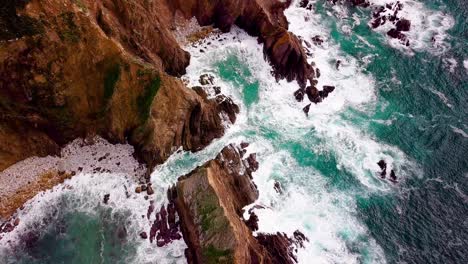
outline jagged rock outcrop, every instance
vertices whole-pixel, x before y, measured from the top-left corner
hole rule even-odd
[[[244,206],[253,202],[258,196],[256,188],[251,181],[251,172],[247,161],[243,161],[238,150],[233,146],[228,146],[216,158],[189,174],[180,178],[173,192],[175,203],[181,223],[181,227],[184,238],[189,248],[186,253],[189,263],[231,263],[235,260],[239,263],[248,263],[253,256],[262,260],[267,253],[258,244],[253,237],[249,229],[240,218]],[[238,174],[241,170],[245,174]]]
[[[215,100],[209,100],[203,95],[185,87],[181,81],[174,77],[183,74],[189,61],[189,54],[180,48],[169,29],[171,24],[167,5],[160,1],[130,1],[114,0],[104,1],[23,0],[6,2],[0,13],[0,170],[30,156],[42,156],[59,153],[60,146],[78,137],[100,135],[112,142],[124,142],[128,139],[137,149],[140,157],[151,166],[164,161],[175,149],[182,147],[187,150],[198,150],[223,133],[223,126],[219,114],[225,107]]]
[[[282,1],[274,0],[218,0],[212,1],[188,0],[175,0],[170,2],[174,12],[179,12],[187,18],[195,16],[201,25],[209,25],[211,24],[225,32],[229,31],[232,26],[236,25],[248,32],[250,34],[258,37],[259,41],[264,44],[264,51],[266,56],[270,61],[275,71],[277,78],[285,78],[289,81],[296,80],[301,87],[305,87],[308,81],[314,77],[314,71],[311,65],[307,62],[306,55],[299,39],[293,34],[288,31],[288,23],[283,11],[291,4],[291,0]]]
[[[253,153],[243,160],[244,151],[231,144],[222,150],[217,157],[185,176],[181,177],[171,192],[180,218],[182,232],[187,245],[186,256],[189,263],[294,263],[294,244],[298,240],[289,238],[284,234],[262,234],[257,238],[252,235],[252,231],[259,227],[256,223],[258,219],[253,212],[247,221],[242,220],[243,208],[257,199],[258,193],[256,186],[252,183],[252,173],[258,166]]]
[[[265,54],[272,63],[278,78],[286,78],[290,81],[295,80],[303,87],[313,78],[314,71],[308,63],[300,42],[295,36],[287,31],[287,21],[282,12],[292,1],[254,0],[205,1],[201,0],[177,1],[157,0],[153,1],[95,0],[66,1],[61,0],[6,0],[0,11],[0,170],[27,157],[57,154],[62,145],[78,137],[100,135],[112,142],[123,142],[127,140],[137,148],[140,158],[151,166],[162,162],[177,148],[182,147],[187,150],[198,150],[223,133],[223,127],[218,112],[223,110],[232,122],[236,110],[228,100],[207,100],[202,93],[187,89],[181,81],[176,78],[184,73],[191,57],[177,44],[172,31],[176,25],[175,21],[181,17],[187,19],[195,16],[202,25],[212,24],[226,32],[234,23],[257,37],[265,44]]]

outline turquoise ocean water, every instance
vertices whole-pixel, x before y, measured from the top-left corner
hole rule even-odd
[[[319,85],[336,84],[337,90],[321,104],[312,107],[309,118],[302,113],[303,104],[296,103],[291,93],[297,88],[294,83],[276,82],[270,73],[271,69],[263,59],[262,49],[255,40],[236,29],[206,53],[196,53],[199,47],[190,50],[193,56],[186,78],[194,85],[202,72],[215,75],[215,82],[242,107],[238,123],[234,125],[223,139],[217,141],[200,153],[178,153],[165,164],[157,168],[153,176],[154,185],[160,186],[160,200],[164,203],[164,187],[174,182],[181,175],[214,156],[226,143],[245,141],[252,143],[250,150],[258,153],[260,168],[254,177],[261,194],[258,202],[267,208],[257,210],[261,231],[269,232],[282,231],[289,233],[300,228],[311,240],[298,254],[301,263],[468,263],[468,253],[468,6],[464,0],[428,0],[423,3],[424,10],[414,9],[426,17],[435,12],[453,18],[453,26],[444,31],[446,35],[441,46],[436,47],[423,37],[419,38],[421,45],[405,50],[391,45],[385,35],[371,30],[367,24],[370,14],[368,10],[348,6],[340,8],[334,7],[324,1],[318,1],[309,18],[303,10],[289,10],[288,17],[291,22],[291,31],[297,34],[319,34],[326,39],[324,46],[312,50],[312,59],[322,71]],[[85,192],[67,192],[55,200],[52,212],[42,216],[30,215],[30,233],[21,234],[22,242],[14,246],[14,251],[0,250],[0,263],[184,263],[182,249],[173,254],[152,256],[151,246],[132,238],[141,229],[132,225],[135,213],[130,206],[104,207],[94,204],[92,212],[76,210],[76,204],[86,199]],[[397,173],[400,182],[396,184],[378,178],[377,162],[384,158]],[[439,20],[430,26],[423,24],[416,29],[437,32]],[[280,182],[286,194],[278,195],[272,188],[274,181]],[[336,59],[342,60],[342,69],[336,70]],[[304,25],[293,24],[301,20],[304,14]],[[40,231],[33,228],[41,225]]]

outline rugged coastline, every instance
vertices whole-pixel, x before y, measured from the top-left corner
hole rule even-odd
[[[128,143],[135,148],[135,155],[148,170],[135,179],[139,179],[149,194],[149,177],[152,169],[166,160],[179,148],[190,151],[199,151],[224,134],[226,123],[234,123],[239,109],[230,99],[222,95],[212,98],[199,86],[189,90],[179,78],[189,63],[190,56],[176,40],[174,29],[195,17],[201,26],[213,26],[226,33],[235,24],[264,43],[264,53],[273,66],[277,78],[297,82],[302,88],[313,81],[315,71],[308,62],[300,40],[287,30],[288,24],[283,12],[292,1],[261,0],[251,1],[244,0],[220,1],[129,1],[114,0],[102,1],[24,0],[7,2],[0,12],[0,166],[2,183],[1,201],[2,232],[9,232],[18,224],[19,218],[10,218],[17,208],[40,192],[47,190],[82,171],[82,167],[62,168],[57,165],[67,157],[63,150],[69,143],[80,138],[86,138],[79,144],[92,144],[100,137],[112,143]],[[181,230],[189,247],[187,254],[188,263],[201,263],[213,261],[244,263],[250,260],[260,263],[288,263],[293,260],[292,245],[300,240],[282,234],[253,236],[249,226],[255,226],[254,219],[247,225],[239,219],[243,207],[256,200],[255,187],[251,181],[251,174],[257,165],[253,155],[242,161],[242,150],[230,145],[215,159],[203,166],[211,173],[193,171],[193,175],[181,178],[172,193],[177,212],[181,217]],[[199,222],[193,223],[196,212],[185,209],[189,204],[198,202],[180,186],[190,184],[197,188],[210,188],[213,199],[217,200],[218,220],[226,224],[233,240],[224,247],[223,243],[202,244],[192,232],[200,231]],[[17,163],[36,156],[59,160],[47,169],[34,171],[31,176],[15,182],[7,171]],[[204,226],[203,230],[217,237],[220,231]],[[224,183],[220,175],[230,175],[230,182]],[[224,159],[237,164],[238,168],[230,168]],[[93,172],[107,172],[104,168],[94,166]],[[159,235],[162,231],[161,222],[155,223]],[[244,238],[248,239],[250,245],[241,245]],[[98,164],[107,157],[95,157]],[[154,239],[157,234],[150,231],[150,240]],[[218,255],[220,251],[229,253],[227,257]],[[167,215],[162,208],[158,215]],[[172,204],[167,210],[173,212]],[[106,195],[104,204],[110,199]],[[211,252],[217,257],[212,260]],[[200,245],[209,252],[201,250]]]

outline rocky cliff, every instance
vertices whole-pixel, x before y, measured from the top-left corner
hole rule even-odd
[[[128,142],[135,147],[138,157],[152,169],[155,165],[163,162],[178,148],[196,152],[224,133],[224,121],[233,123],[239,109],[231,100],[220,95],[210,100],[202,88],[188,89],[180,79],[190,61],[190,55],[180,47],[174,36],[177,23],[195,17],[200,25],[211,25],[225,32],[236,25],[257,37],[264,46],[265,57],[271,62],[277,77],[298,82],[303,89],[308,81],[312,82],[314,74],[298,38],[287,31],[288,25],[283,11],[292,1],[266,0],[4,0],[0,9],[0,171],[23,159],[33,156],[59,155],[61,147],[78,137],[91,138],[98,135],[113,143]],[[252,230],[256,224],[254,215],[246,224],[241,218],[242,208],[256,200],[257,190],[250,177],[257,166],[254,154],[243,160],[244,151],[229,145],[219,156],[180,180],[171,194],[181,220],[182,231],[189,248],[187,255],[190,263],[290,263],[293,258],[291,244],[295,241],[282,234],[253,237]],[[39,183],[38,191],[48,188],[70,176],[64,177],[47,177],[47,183]]]
[[[100,135],[113,142],[129,141],[138,149],[143,161],[152,165],[162,162],[178,147],[190,150],[197,150],[223,134],[223,128],[219,114],[221,110],[216,101],[208,100],[185,86],[176,76],[182,74],[189,61],[189,55],[179,47],[166,26],[154,27],[152,20],[157,20],[156,11],[144,8],[145,1],[66,1],[60,0],[38,1],[7,1],[7,6],[1,9],[0,61],[0,171],[23,158],[35,155],[41,156],[58,153],[59,147],[77,137]]]
[[[6,0],[0,9],[0,171],[24,158],[59,153],[60,146],[78,137],[100,135],[112,142],[128,141],[136,147],[143,161],[151,166],[162,162],[178,147],[196,151],[224,133],[219,111],[226,111],[229,116],[236,114],[213,100],[209,100],[202,94],[189,89],[177,78],[184,73],[191,56],[182,49],[174,38],[173,31],[177,20],[196,17],[201,25],[212,24],[226,32],[234,23],[260,39],[265,45],[265,55],[270,59],[278,76],[297,81],[303,86],[314,74],[305,58],[304,52],[297,38],[287,31],[287,22],[282,12],[289,3],[275,0],[182,1],[156,0],[137,0],[133,1],[117,0]]]
[[[254,153],[244,159],[245,150],[231,145],[222,150],[217,157],[185,176],[181,177],[170,193],[175,202],[177,211],[181,222],[181,229],[187,245],[186,256],[189,263],[294,263],[294,244],[298,242],[297,238],[292,239],[283,234],[261,234],[257,237],[253,236],[251,227],[256,225],[254,213],[247,222],[242,219],[243,207],[254,202],[258,196],[258,191],[252,180],[252,172],[258,168]]]

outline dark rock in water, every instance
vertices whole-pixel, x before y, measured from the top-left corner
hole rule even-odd
[[[377,164],[380,168],[382,170],[386,169],[387,168],[387,164],[384,160],[380,160]]]
[[[217,86],[214,86],[213,88],[215,92],[215,95],[217,95],[221,94],[221,87]]]
[[[252,155],[251,153],[247,159],[247,163],[249,164],[249,169],[250,167],[251,171],[255,171],[258,170],[259,166],[259,164],[257,160],[256,159],[256,153],[252,153]]]
[[[279,182],[275,181],[274,186],[275,191],[280,194],[281,194],[283,193],[281,185]]]
[[[396,30],[399,31],[409,31],[411,26],[411,22],[409,20],[405,19],[403,19],[399,20],[396,24]]]
[[[309,2],[309,0],[301,0],[299,4],[300,7],[302,8],[306,8],[308,6]]]
[[[406,41],[406,35],[397,30],[398,29],[392,28],[394,29],[390,29],[387,33],[387,35],[393,38],[395,38],[399,39],[403,41]]]
[[[322,101],[321,96],[320,98],[319,92],[317,88],[313,86],[308,86],[306,89],[306,93],[308,97],[308,99],[312,102],[316,104]]]
[[[8,233],[14,230],[14,225],[8,222],[9,223],[6,223],[1,226],[0,227],[0,233]]]
[[[296,230],[293,234],[295,242],[294,240],[294,242],[297,247],[304,248],[304,242],[308,242],[309,240],[303,233],[298,230]]]
[[[150,219],[150,217],[153,212],[155,208],[154,205],[154,201],[151,201],[147,211],[147,219]]]
[[[303,108],[303,110],[307,117],[310,109],[311,104],[309,104],[307,105]]]
[[[386,178],[386,174],[387,164],[384,160],[381,160],[376,164],[380,167],[381,171],[380,175],[382,179],[385,179]]]
[[[300,88],[299,90],[298,88],[298,90],[294,92],[294,95],[296,99],[298,102],[302,102],[304,98],[304,90]]]
[[[374,19],[371,23],[372,28],[374,29],[380,26],[382,22],[382,18],[381,17],[377,17],[379,18]]]
[[[253,212],[251,212],[249,218],[245,223],[249,229],[253,231],[257,231],[258,229],[258,220],[259,220],[257,215]]]
[[[230,98],[224,95],[219,95],[215,98],[218,104],[218,108],[219,112],[224,112],[228,117],[231,123],[235,123],[236,119],[236,114],[240,113],[240,109],[238,105],[234,103],[234,101]]]
[[[141,189],[143,192],[147,190],[147,185],[143,184],[142,186],[141,184]]]
[[[397,10],[400,11],[403,9],[403,3],[402,3],[399,1],[397,1],[396,7],[397,5]]]
[[[147,189],[147,194],[150,195],[154,194],[154,191],[152,187],[150,186],[148,186]]]
[[[174,203],[171,201],[167,206],[167,211],[164,205],[161,207],[160,211],[156,213],[156,219],[153,223],[150,230],[150,240],[151,244],[156,238],[156,244],[158,247],[162,247],[175,240],[181,239],[182,237],[179,232],[179,227],[176,221],[176,211]],[[170,196],[169,191],[168,192],[168,196]],[[173,199],[170,197],[171,200]]]
[[[286,234],[278,232],[277,234],[264,234],[262,233],[257,235],[257,240],[269,253],[276,262],[274,263],[291,264],[297,263],[297,258],[294,253],[294,245],[293,247],[294,240],[288,237]]]
[[[391,170],[390,175],[390,180],[396,182],[397,181],[397,177],[394,171],[395,170]]]
[[[355,6],[367,7],[371,4],[366,0],[350,0],[351,3]]]
[[[104,204],[108,204],[109,198],[110,200],[110,194],[106,194],[105,193],[104,198],[103,200]]]
[[[335,86],[329,86],[325,85],[327,86],[323,86],[323,88],[322,92],[321,97],[324,98],[328,97],[329,94],[335,90]]]
[[[214,77],[212,75],[208,74],[203,74],[202,76],[201,74],[199,81],[201,85],[213,85],[214,81]]]
[[[385,7],[384,6],[380,6],[375,10],[377,11],[373,12],[373,17],[375,18],[380,17],[380,14],[385,11]]]
[[[342,62],[340,61],[342,60],[337,60],[335,66],[337,70],[339,70],[339,66],[340,67]]]
[[[147,233],[146,232],[142,232],[141,231],[140,236],[142,239],[147,239],[148,237]]]
[[[321,75],[320,69],[318,68],[316,68],[316,78],[319,78]]]
[[[313,39],[311,39],[314,44],[318,46],[319,45],[320,45],[325,41],[318,35],[315,36],[311,38]]]
[[[284,29],[270,34],[264,38],[264,52],[270,60],[274,70],[275,76],[277,79],[284,78],[288,81],[296,80],[300,87],[305,87],[308,80],[314,77],[315,72],[311,65],[307,61],[307,56],[301,42],[296,36]]]
[[[135,188],[135,192],[137,193],[141,193],[142,190],[140,186],[139,186]]]
[[[167,205],[167,209],[168,215],[167,220],[170,229],[177,228],[176,219],[176,210],[175,206],[173,202],[172,202]]]
[[[386,168],[385,168],[381,171],[380,175],[382,179],[385,179],[386,177]]]
[[[242,142],[241,144],[240,142],[240,146],[242,149],[246,149],[250,144],[246,142]]]

